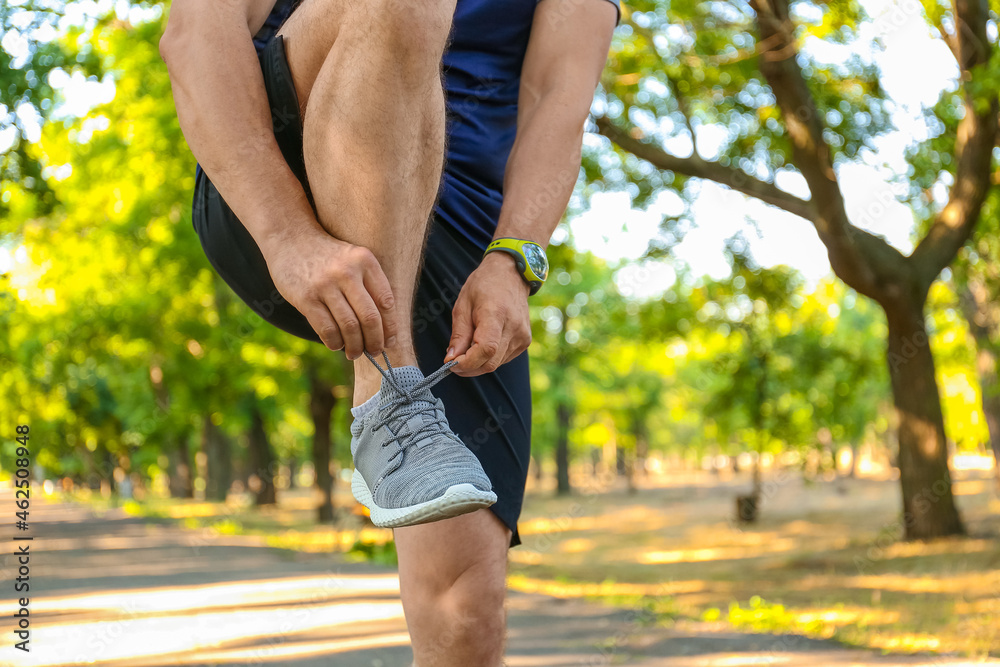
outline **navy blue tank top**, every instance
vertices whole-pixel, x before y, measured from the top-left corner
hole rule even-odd
[[[491,240],[496,228],[503,198],[503,179],[508,158],[515,138],[520,74],[538,0],[457,0],[450,43],[443,57],[444,82],[447,114],[447,148],[441,193],[434,212],[442,221],[484,250]],[[297,0],[278,0],[267,21],[254,40],[259,52],[298,5]]]

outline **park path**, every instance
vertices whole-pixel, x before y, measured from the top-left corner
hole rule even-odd
[[[170,523],[133,517],[117,509],[98,515],[86,506],[41,501],[36,495],[31,508],[31,653],[12,649],[13,580],[17,566],[10,547],[3,549],[0,616],[3,620],[0,664],[21,667],[48,667],[89,664],[122,667],[158,667],[170,665],[338,667],[408,667],[411,657],[394,571],[376,566],[344,562],[334,555],[301,553],[266,546],[256,539],[185,530]],[[611,609],[575,600],[513,592],[509,601],[508,667],[554,667],[620,665],[648,667],[839,666],[967,665],[987,663],[940,658],[888,657],[795,636],[756,635],[691,626],[682,629],[650,628],[635,611]],[[0,490],[0,507],[14,507],[9,491]],[[0,537],[11,546],[10,530]]]

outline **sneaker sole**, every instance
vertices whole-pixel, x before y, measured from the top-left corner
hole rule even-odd
[[[465,483],[450,486],[443,495],[435,499],[404,508],[382,508],[375,504],[368,486],[359,471],[355,469],[352,476],[352,491],[355,499],[369,509],[372,522],[379,527],[393,528],[432,522],[461,515],[493,505],[498,499],[493,491],[482,491],[471,484]]]

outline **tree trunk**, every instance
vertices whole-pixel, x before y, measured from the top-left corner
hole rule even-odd
[[[762,457],[760,449],[758,448],[752,471],[752,490],[751,495],[759,499],[762,494],[762,478],[761,461]]]
[[[201,446],[206,460],[205,498],[208,500],[225,501],[232,481],[232,472],[231,449],[229,440],[212,421],[210,413],[204,417]]]
[[[981,345],[977,352],[977,365],[982,395],[982,408],[987,424],[990,443],[995,462],[994,468],[997,486],[1000,490],[1000,379],[997,374],[1000,370],[1000,361],[992,350]]]
[[[255,506],[276,504],[277,500],[274,479],[274,475],[276,468],[276,461],[270,446],[259,405],[254,400],[251,404],[251,425],[248,434],[249,473],[248,482],[251,489],[255,494]]]
[[[625,454],[625,467],[626,489],[629,494],[633,494],[637,492],[637,488],[635,482],[635,462],[633,454],[632,456],[626,449]]]
[[[762,488],[761,471],[761,461],[764,445],[769,434],[769,429],[766,429],[763,407],[767,399],[769,364],[769,354],[766,350],[754,354],[759,364],[755,386],[755,397],[752,417],[755,428],[756,455],[752,471],[752,488],[751,495],[754,500],[755,511],[759,509]],[[747,335],[751,349],[755,349],[756,341],[752,332],[752,327],[747,327]]]
[[[858,472],[858,458],[861,447],[855,442],[850,443],[851,457],[851,464],[848,477],[856,480]]]
[[[99,462],[102,492],[106,487],[112,495],[117,493],[117,486],[114,474],[114,471],[117,466],[115,458],[107,447],[106,443],[100,446],[98,451],[99,455]]]
[[[187,433],[176,437],[176,450],[172,451],[168,456],[170,467],[168,478],[170,496],[176,498],[193,498],[193,492],[194,486]]]
[[[649,443],[648,428],[644,418],[639,417],[635,420],[634,433],[636,446],[635,459],[635,472],[641,476],[646,478],[646,464],[649,453]]]
[[[616,474],[621,477],[627,476],[627,453],[624,447],[620,443],[616,447]]]
[[[565,495],[570,493],[571,489],[569,475],[570,458],[569,453],[569,432],[571,421],[571,409],[563,400],[557,404],[557,432],[555,457],[556,463],[557,495]]]
[[[332,451],[331,427],[332,423],[332,413],[337,401],[330,385],[319,379],[316,371],[310,370],[310,412],[314,426],[314,434],[312,442],[312,459],[315,470],[316,487],[320,494],[320,503],[317,509],[319,523],[332,523],[334,516],[333,491],[334,479],[330,470]]]
[[[898,424],[898,463],[900,472],[906,540],[927,539],[951,535],[962,535],[965,531],[953,498],[943,417],[935,372],[935,366],[926,331],[922,300],[907,301],[901,298],[896,304],[884,304],[888,322],[888,363]]]
[[[970,279],[968,285],[960,295],[960,301],[971,332],[976,343],[976,367],[982,395],[982,408],[987,424],[990,443],[995,462],[996,483],[1000,490],[1000,376],[1000,361],[994,347],[1000,340],[1000,318],[994,314],[1000,305],[990,303],[990,297],[983,282],[975,279]]]

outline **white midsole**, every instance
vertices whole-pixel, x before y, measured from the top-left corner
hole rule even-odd
[[[482,491],[471,484],[465,483],[450,486],[441,497],[403,508],[382,508],[375,504],[368,486],[360,472],[355,468],[352,477],[352,491],[355,499],[369,509],[372,522],[378,527],[399,527],[430,522],[463,514],[493,505],[498,498],[493,491]]]

